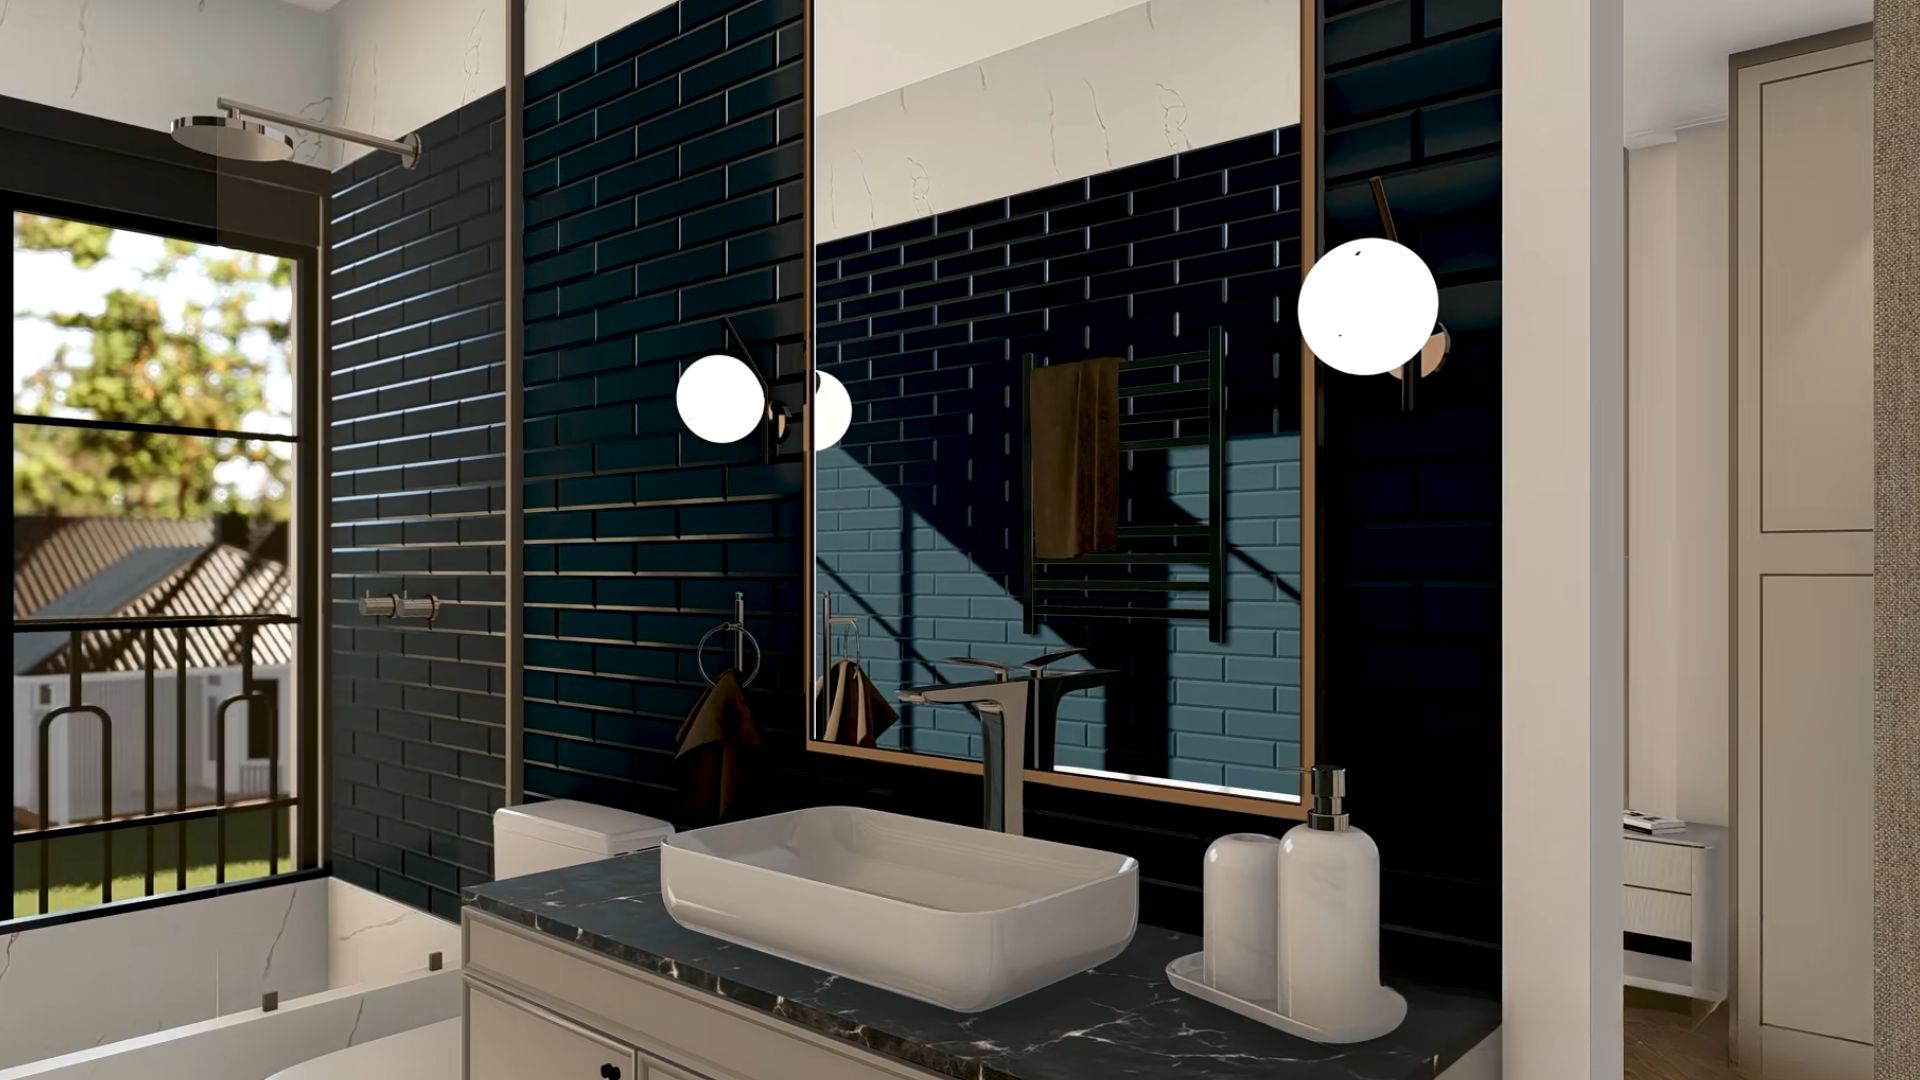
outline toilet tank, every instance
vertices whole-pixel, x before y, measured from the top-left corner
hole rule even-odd
[[[605,859],[618,855],[656,848],[675,828],[669,823],[648,816],[572,800],[553,800],[502,808],[494,813],[495,877],[503,879]]]

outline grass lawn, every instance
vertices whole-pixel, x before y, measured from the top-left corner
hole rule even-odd
[[[218,843],[215,821],[206,819],[181,824],[169,823],[51,841],[32,841],[16,838],[12,848],[13,876],[12,917],[40,914],[39,892],[41,847],[46,846],[49,863],[48,912],[58,912],[102,903],[103,857],[108,836],[112,838],[111,869],[114,901],[147,895],[145,875],[150,838],[154,870],[153,895],[177,891],[183,831],[187,889],[215,884]],[[290,869],[288,809],[234,813],[227,819],[227,882],[239,881],[268,875],[269,815],[279,816],[280,870]]]

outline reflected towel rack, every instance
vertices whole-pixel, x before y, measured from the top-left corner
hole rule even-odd
[[[832,593],[823,591],[821,595],[821,612],[823,632],[823,661],[822,674],[825,679],[831,680],[834,661],[832,635],[835,628],[847,628],[851,634],[858,634],[860,619],[853,616],[837,616],[833,614]]]
[[[707,631],[700,640],[697,649],[696,660],[703,678],[710,686],[717,680],[706,671],[704,655],[708,642],[716,633],[730,632],[734,634],[733,646],[732,669],[743,673],[741,677],[741,687],[750,686],[757,676],[762,660],[761,648],[756,637],[744,626],[744,599],[742,593],[735,592],[733,603],[733,619],[716,625]],[[745,669],[745,649],[748,644],[752,645],[754,653],[754,664],[750,672]]]
[[[1121,454],[1200,447],[1207,448],[1208,513],[1205,522],[1122,524],[1117,531],[1120,541],[1161,540],[1175,550],[1106,552],[1069,558],[1036,558],[1033,531],[1032,474],[1032,422],[1029,387],[1038,357],[1026,353],[1021,388],[1023,578],[1022,582],[1023,630],[1033,636],[1042,618],[1110,618],[1208,622],[1210,642],[1222,643],[1226,636],[1226,534],[1224,376],[1225,332],[1218,325],[1209,329],[1206,349],[1121,362]],[[1098,567],[1205,567],[1205,579],[1046,576],[1045,569]],[[1204,594],[1207,608],[1136,604],[1129,600],[1102,600],[1098,594]],[[1141,411],[1136,403],[1171,396],[1204,394],[1204,403]],[[1164,369],[1172,371],[1168,379],[1125,386],[1128,375]],[[1204,366],[1205,379],[1180,379],[1181,368]],[[1147,437],[1128,439],[1125,428],[1153,425]],[[1204,540],[1205,548],[1179,549],[1182,540]],[[1205,434],[1189,432],[1189,425],[1205,423]]]

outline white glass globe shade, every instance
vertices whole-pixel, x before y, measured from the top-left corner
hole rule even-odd
[[[1438,313],[1438,289],[1429,267],[1407,247],[1383,238],[1365,238],[1340,245],[1315,262],[1301,288],[1298,303],[1298,322],[1308,346],[1321,361],[1340,371],[1357,375],[1376,375],[1392,371],[1414,358],[1434,332]]]
[[[676,402],[680,418],[697,437],[712,443],[734,443],[752,434],[764,418],[766,406],[765,394],[751,369],[736,357],[716,354],[703,357],[692,364],[681,374],[676,391]]]
[[[835,445],[844,437],[850,426],[852,415],[852,404],[849,393],[843,383],[834,376],[824,371],[818,371],[814,403],[814,449],[820,452]]]

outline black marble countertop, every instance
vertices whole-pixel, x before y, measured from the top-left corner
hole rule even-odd
[[[1388,980],[1409,999],[1409,1016],[1398,1030],[1378,1040],[1345,1046],[1322,1046],[1289,1036],[1177,991],[1164,976],[1169,961],[1201,949],[1199,937],[1142,925],[1128,949],[1113,961],[977,1015],[956,1013],[684,929],[671,919],[661,900],[658,853],[649,852],[483,885],[467,891],[467,902],[476,909],[535,929],[638,968],[894,1059],[961,1080],[1065,1080],[1182,1075],[1232,1080],[1408,1080],[1436,1077],[1497,1028],[1501,1014],[1498,999]]]

